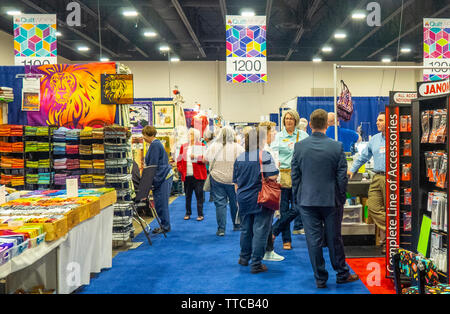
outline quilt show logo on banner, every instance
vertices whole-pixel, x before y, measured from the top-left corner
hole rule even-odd
[[[31,65],[57,64],[57,59],[56,19],[56,15],[52,14],[39,14],[35,15],[29,14],[14,16],[14,39],[15,65]]]
[[[133,75],[121,74],[105,74],[101,75],[102,95],[101,99],[103,104],[132,104],[134,100],[133,79]]]
[[[266,61],[267,57],[266,42],[266,16],[247,17],[226,15],[226,56],[227,82],[238,83],[262,83],[267,82],[267,66]]]
[[[424,66],[435,67],[450,67],[450,53],[449,49],[450,31],[450,19],[424,19]],[[425,81],[430,81],[439,80],[447,78],[450,76],[450,69],[439,69],[424,69],[423,73]]]
[[[51,65],[46,65],[38,67],[31,67],[32,74],[42,74],[40,87],[41,99],[41,109],[37,112],[28,112],[28,123],[33,126],[48,125],[64,126],[68,128],[99,127],[110,124],[114,124],[116,107],[115,105],[105,105],[101,104],[101,83],[100,78],[102,74],[115,74],[115,63],[111,62],[109,63],[92,63],[83,65],[79,64],[69,65],[65,64]]]

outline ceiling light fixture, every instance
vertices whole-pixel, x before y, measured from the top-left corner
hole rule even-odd
[[[363,12],[359,11],[356,11],[352,13],[352,19],[359,20],[361,20],[365,18],[366,16],[367,15]]]
[[[314,57],[312,61],[316,63],[321,62],[322,62],[322,59],[319,57]]]
[[[127,11],[123,11],[123,15],[126,17],[134,17],[138,15],[138,12],[134,10],[125,10]]]
[[[6,13],[11,16],[20,15],[22,14],[22,12],[18,10],[9,10],[11,11],[7,11]]]
[[[144,31],[144,36],[147,37],[156,37],[157,35],[157,33],[153,31],[146,31],[145,33]]]
[[[332,52],[333,48],[329,46],[324,46],[323,48],[322,46],[322,51],[325,52]]]
[[[62,35],[62,33],[58,31],[55,33],[56,38],[57,37],[63,36]]]
[[[410,53],[411,52],[411,48],[405,47],[404,47],[400,49],[401,53]]]
[[[178,57],[171,57],[170,61],[173,62],[179,62],[180,60],[180,58]]]
[[[255,12],[253,10],[245,9],[241,11],[241,16],[247,17],[251,17],[255,16]]]
[[[108,62],[111,60],[109,58],[103,57],[101,59],[100,57],[100,62]]]
[[[170,47],[166,46],[162,46],[158,49],[163,52],[170,51]]]
[[[334,35],[335,38],[338,39],[343,39],[347,37],[346,33],[342,32],[336,32]]]
[[[384,59],[383,57],[381,61],[384,63],[390,63],[391,62],[391,58],[387,57],[384,57]]]
[[[90,50],[90,48],[85,46],[81,46],[76,49],[79,51],[86,51]]]

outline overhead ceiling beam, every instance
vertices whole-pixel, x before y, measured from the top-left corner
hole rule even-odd
[[[368,58],[371,58],[378,54],[384,50],[397,42],[404,37],[415,31],[420,27],[423,26],[423,21],[414,26],[414,27],[405,32],[399,37],[397,37],[381,48],[369,55]],[[450,9],[450,4],[440,10],[431,15],[430,18],[434,18],[437,17],[443,13],[447,10]]]
[[[227,10],[226,0],[219,0],[220,2],[220,7],[222,18],[223,16],[224,25],[226,24],[226,20]]]
[[[133,43],[125,36],[119,31],[110,24],[108,23],[104,23],[104,27],[111,31],[113,33],[128,44],[132,45],[141,55],[147,58],[150,56],[142,50]],[[98,14],[91,10],[88,6],[81,2],[79,2],[80,6],[90,15],[95,18],[98,19]]]
[[[265,13],[266,17],[266,33],[269,26],[270,18],[273,2],[273,0],[267,0],[266,5],[266,9]]]
[[[401,6],[396,10],[387,18],[381,23],[381,26],[375,28],[367,34],[360,40],[351,48],[340,57],[344,58],[363,43],[382,28],[385,25],[393,19],[399,14],[401,13],[402,9],[405,9],[415,1],[416,0],[410,0],[405,3],[404,3],[403,7]]]
[[[81,37],[96,46],[100,48],[100,47],[104,50],[108,52],[111,56],[116,57],[118,57],[118,54],[107,48],[103,47],[96,41],[87,35],[79,31],[72,27],[68,27],[67,29],[68,29],[77,35]],[[20,0],[21,2],[39,12],[45,14],[52,14],[37,5],[32,2],[28,0]],[[64,25],[66,24],[65,21],[61,20],[62,19],[57,19],[58,23]]]
[[[206,58],[206,54],[203,48],[202,47],[200,42],[197,37],[184,12],[181,6],[178,1],[179,0],[173,0],[171,1],[175,8],[182,21],[183,22],[191,37],[198,49],[200,53],[203,58]]]
[[[300,28],[297,32],[293,42],[292,41],[291,47],[288,52],[288,53],[285,58],[285,61],[288,61],[295,50],[295,46],[297,46],[299,42],[305,31],[305,24],[308,24],[311,20],[312,17],[316,11],[321,1],[322,0],[314,0],[313,4],[308,8],[307,14],[304,21],[303,20]]]

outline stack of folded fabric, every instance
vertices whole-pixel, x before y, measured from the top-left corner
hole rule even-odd
[[[39,168],[39,161],[35,161],[27,160],[26,163],[26,167],[29,168],[35,168],[35,169]]]
[[[16,142],[12,143],[6,142],[1,142],[0,140],[0,152],[6,153],[17,152],[23,152],[24,143],[22,142]]]
[[[121,144],[105,143],[104,145],[104,149],[105,153],[117,153],[128,152],[129,150],[130,149],[128,144]]]
[[[38,162],[38,168],[50,168],[50,159],[40,159]]]
[[[31,174],[27,173],[26,176],[26,183],[29,184],[38,184],[38,182],[39,174]]]
[[[106,182],[109,183],[121,183],[126,182],[129,180],[131,180],[131,174],[111,174],[107,173],[105,176]]]
[[[86,175],[81,175],[80,178],[80,182],[84,184],[91,184],[93,183],[93,179],[92,174],[84,174]]]
[[[92,175],[93,181],[93,183],[97,186],[104,186],[105,184],[105,175],[103,174],[94,174]]]
[[[0,183],[0,184],[5,185],[11,185],[14,187],[19,186],[23,186],[24,184],[24,176],[22,175],[15,175],[1,174]]]
[[[80,139],[92,139],[93,137],[93,128],[91,127],[86,127],[80,131]]]
[[[53,143],[53,151],[54,155],[65,155],[66,153],[66,143],[64,142],[57,142]]]
[[[91,145],[81,144],[79,146],[79,154],[82,155],[92,155],[92,147]]]
[[[66,141],[78,141],[80,138],[80,134],[81,130],[79,129],[69,129],[66,133]]]
[[[4,125],[0,125],[0,136],[23,136],[23,126],[19,125],[15,125],[3,124]]]
[[[101,159],[94,159],[93,162],[93,168],[96,169],[105,169],[105,160]]]
[[[128,163],[126,159],[107,159],[105,162],[106,168],[118,168],[125,167],[129,164]]]
[[[38,150],[38,142],[34,141],[26,141],[25,144],[25,152],[37,152]]]
[[[66,154],[79,154],[79,145],[75,144],[66,144]]]
[[[92,153],[95,154],[104,154],[104,145],[102,144],[94,144],[96,143],[92,144]]]
[[[66,166],[67,158],[63,158],[59,159],[54,159],[54,169],[66,169]]]
[[[54,179],[55,185],[66,185],[66,179],[77,179],[79,183],[80,181],[80,175],[70,175],[66,173],[57,173],[54,175]]]
[[[107,139],[126,139],[127,137],[127,130],[125,127],[117,126],[112,126],[110,127],[105,127],[103,128],[104,132],[104,138]]]
[[[80,168],[83,169],[91,169],[93,168],[93,164],[92,160],[86,160],[80,159]]]
[[[24,167],[24,160],[22,159],[9,157],[5,156],[1,156],[1,168],[8,169],[23,169]]]
[[[95,139],[104,139],[104,129],[102,128],[94,128],[92,132],[92,138]]]
[[[39,173],[38,181],[37,184],[42,185],[49,185],[50,183],[51,174],[49,173]]]
[[[0,87],[0,101],[1,101],[9,103],[14,101],[14,93],[12,88],[8,87]]]
[[[57,128],[59,129],[54,130],[53,135],[53,141],[56,142],[65,142],[66,140],[66,132],[70,129],[68,129],[64,127]]]
[[[66,164],[66,166],[68,170],[72,170],[79,169],[80,167],[80,160],[78,159],[67,159]]]

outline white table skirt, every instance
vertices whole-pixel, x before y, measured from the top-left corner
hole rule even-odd
[[[42,243],[39,247],[27,250],[0,267],[0,278],[7,278],[8,293],[13,293],[18,287],[28,291],[33,285],[43,284],[49,289],[56,289],[57,293],[67,294],[72,292],[82,285],[88,285],[90,281],[90,274],[99,272],[103,269],[112,267],[112,228],[114,212],[114,206],[108,206],[97,215],[79,224],[63,237],[55,241]],[[56,264],[55,260],[55,251],[56,253]]]

